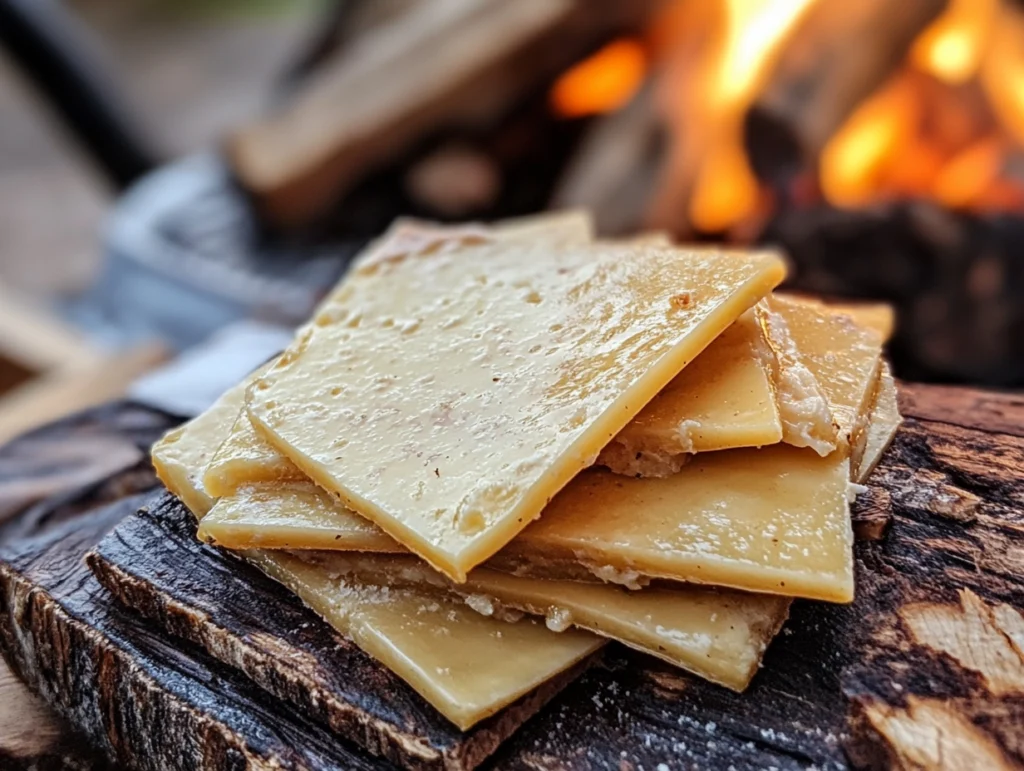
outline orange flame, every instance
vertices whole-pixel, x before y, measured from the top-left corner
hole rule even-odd
[[[948,7],[916,40],[911,53],[911,61],[919,69],[949,83],[964,83],[978,72],[985,53],[985,47],[997,18],[1001,0],[951,0]]]
[[[948,206],[956,208],[964,208],[979,200],[997,179],[1000,172],[1004,153],[1003,143],[997,137],[987,137],[976,142],[951,158],[944,166],[937,176],[934,189],[935,197]]]
[[[857,206],[889,196],[930,197],[952,208],[1017,208],[1024,197],[1024,179],[1006,174],[1008,153],[1015,152],[1010,137],[1024,144],[1024,16],[997,0],[952,0],[947,10],[917,38],[908,59],[908,66],[856,109],[826,146],[819,161],[820,185],[826,199],[837,206]]]
[[[643,46],[635,39],[621,39],[607,45],[560,76],[553,86],[550,95],[551,103],[556,114],[567,119],[610,112],[624,106],[633,96],[640,87],[647,69],[647,57]]]
[[[822,196],[836,207],[862,206],[876,200],[925,197],[954,208],[1024,210],[1024,14],[1008,0],[948,0],[945,10],[916,37],[903,62],[874,93],[856,107],[817,158],[817,181],[804,185],[804,197]],[[826,1],[840,5],[847,0],[675,0],[665,3],[647,39],[655,61],[667,61],[654,95],[669,127],[670,146],[645,224],[684,235],[690,230],[738,234],[750,230],[767,211],[773,197],[752,171],[742,135],[745,116],[768,84],[781,49],[804,30],[800,27],[812,7],[828,22]],[[822,29],[811,23],[806,34],[821,34]]]
[[[828,142],[822,152],[820,162],[821,187],[828,201],[838,206],[857,206],[865,204],[873,198],[886,163],[913,134],[919,117],[911,80],[899,77],[860,105],[839,131]]]
[[[724,231],[754,214],[760,199],[760,186],[743,149],[742,118],[768,80],[774,62],[788,37],[815,0],[725,0],[725,16],[699,103],[701,114],[686,115],[687,120],[706,123],[709,130],[705,138],[708,144],[698,161],[689,209],[690,220],[697,229],[712,232]]]
[[[1024,14],[1008,10],[1000,19],[994,33],[992,42],[981,72],[981,80],[993,109],[1006,129],[1020,144],[1024,144]]]

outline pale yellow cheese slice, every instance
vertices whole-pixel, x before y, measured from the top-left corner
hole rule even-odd
[[[247,381],[243,381],[226,392],[205,412],[188,422],[170,431],[154,444],[151,453],[153,465],[159,479],[174,493],[197,518],[202,518],[214,504],[214,499],[206,490],[203,483],[204,470],[214,455],[214,451],[229,433],[243,405]]]
[[[715,340],[659,393],[647,405],[602,451],[596,462],[622,475],[663,477],[677,472],[693,453],[773,444],[782,441],[782,428],[776,403],[772,377],[773,353],[753,309],[742,316]]]
[[[883,342],[889,341],[895,328],[895,313],[891,305],[883,303],[852,303],[850,304],[829,304],[827,307],[834,312],[844,314],[852,318],[857,325],[873,330],[880,336]]]
[[[895,327],[896,319],[893,307],[887,303],[875,302],[826,302],[817,297],[786,292],[776,294],[777,297],[800,303],[804,303],[826,308],[834,312],[848,316],[858,325],[872,330],[881,336],[883,342],[890,340]]]
[[[254,430],[244,407],[244,387],[239,411],[224,440],[216,450],[206,468],[202,482],[209,495],[218,498],[234,495],[241,486],[267,481],[304,483],[309,486],[308,478],[287,458],[276,450]]]
[[[271,577],[285,585],[332,626],[402,678],[462,731],[494,713],[599,649],[604,639],[575,629],[569,635],[557,634],[529,619],[511,623],[477,614],[461,603],[429,591],[371,586],[352,577],[341,577],[328,566],[314,565],[288,553],[263,551],[248,555],[249,559]]]
[[[775,396],[774,354],[753,309],[726,330],[634,418],[600,454],[596,462],[618,473],[634,476],[663,476],[678,471],[691,453],[778,443],[783,437]],[[203,482],[214,497],[232,496],[241,486],[268,481],[301,481],[307,477],[253,430],[247,414],[241,414],[208,466]],[[826,424],[831,428],[830,414]]]
[[[290,588],[326,621],[396,673],[461,730],[495,713],[545,681],[572,667],[603,644],[603,639],[579,630],[568,636],[556,634],[533,622],[511,624],[476,614],[458,602],[413,590],[392,592],[335,577],[284,552],[252,550],[244,554],[261,569]],[[173,431],[153,447],[153,461],[166,485],[201,521],[211,501],[201,483],[204,459],[223,439],[232,424],[228,416],[237,412],[242,402],[242,388],[230,389],[209,411]]]
[[[232,493],[217,500],[198,526],[199,539],[233,550],[258,548],[275,549],[309,549],[403,553],[404,548],[375,524],[346,508],[311,482],[269,482],[265,481],[240,486]]]
[[[588,211],[571,209],[497,221],[487,226],[481,225],[450,226],[410,219],[397,219],[384,235],[370,244],[353,262],[353,277],[358,279],[375,274],[380,263],[424,253],[452,252],[471,244],[477,244],[498,239],[541,241],[546,244],[585,244],[593,239],[593,221]],[[254,431],[246,413],[240,408],[238,417],[227,436],[206,467],[203,483],[210,496],[217,498],[233,494],[239,486],[257,481],[302,481],[307,477]],[[344,279],[325,298],[320,309],[326,308],[349,289]]]
[[[851,461],[839,452],[825,458],[782,444],[759,450],[737,450],[699,454],[677,474],[663,479],[633,479],[595,468],[582,473],[553,500],[541,517],[494,557],[496,565],[534,566],[530,573],[578,579],[581,565],[599,579],[637,586],[650,577],[731,587],[750,591],[844,602],[853,598],[852,536],[847,499]],[[396,552],[402,548],[383,533],[369,532],[359,516],[314,490],[297,497],[293,486],[266,485],[221,500],[203,524],[202,537],[232,549],[258,544],[275,547]]]
[[[381,263],[416,255],[431,255],[454,252],[468,245],[475,245],[503,239],[550,244],[585,244],[593,240],[594,232],[593,220],[589,212],[581,209],[567,209],[501,220],[489,224],[471,223],[456,225],[446,225],[410,218],[397,218],[385,233],[353,260],[350,279],[375,274]]]
[[[840,446],[848,448],[855,443],[865,424],[882,360],[882,337],[873,330],[859,325],[849,316],[820,305],[778,296],[769,299],[770,307],[785,323],[801,359],[826,397],[833,421],[837,427]]]
[[[776,401],[782,427],[783,441],[795,447],[807,447],[824,456],[834,452],[839,445],[838,428],[834,423],[825,392],[812,371],[805,363],[784,317],[766,308],[762,313],[759,307],[759,320],[774,353],[773,369]]]
[[[837,452],[825,458],[782,444],[758,450],[748,449],[699,454],[678,473],[667,478],[637,480],[596,469],[586,471],[552,501],[542,517],[505,548],[502,555],[539,563],[582,563],[598,575],[615,571],[764,592],[842,602],[853,598],[852,532],[848,506],[849,460]]]
[[[590,211],[585,209],[561,209],[501,220],[489,223],[488,228],[500,238],[510,238],[525,241],[542,240],[546,243],[586,244],[594,240],[594,222]]]
[[[902,421],[898,406],[896,385],[888,364],[884,361],[865,433],[866,437],[861,455],[855,461],[853,477],[856,482],[862,483],[867,479],[894,438]]]
[[[319,314],[314,323],[248,391],[247,409],[254,427],[306,475],[456,580],[502,547],[541,512],[546,502],[582,469],[591,464],[602,447],[701,350],[783,278],[783,262],[771,252],[746,255],[640,247],[558,248],[507,242],[465,248],[454,254],[380,262],[381,281],[366,282]]]
[[[436,588],[460,595],[473,610],[489,616],[511,609],[545,617],[549,629],[561,632],[572,626],[586,629],[662,659],[734,690],[744,690],[757,670],[766,647],[786,619],[790,602],[788,598],[694,587],[652,588],[637,592],[602,584],[522,578],[482,568],[472,571],[464,584],[452,583],[417,558],[318,552],[315,560],[332,575],[353,576],[362,582],[391,587]]]

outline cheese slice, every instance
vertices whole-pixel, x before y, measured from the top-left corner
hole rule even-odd
[[[417,255],[431,255],[454,252],[468,245],[477,245],[503,239],[550,244],[585,244],[593,241],[594,231],[593,220],[588,210],[568,209],[501,220],[486,225],[479,223],[447,225],[411,218],[397,218],[385,233],[353,260],[350,278],[374,275],[382,263]]]
[[[848,316],[858,325],[872,330],[881,336],[883,342],[888,341],[891,337],[895,328],[896,319],[893,307],[887,303],[875,302],[826,302],[817,297],[786,292],[776,294],[776,297],[783,298],[789,301],[813,305],[820,308],[825,308],[833,312]]]
[[[441,225],[409,218],[398,218],[384,235],[372,242],[353,262],[352,278],[357,280],[376,273],[381,263],[423,254],[450,253],[469,245],[504,239],[557,244],[585,244],[593,239],[593,222],[589,211],[570,209],[498,221],[487,226],[475,224],[460,226]],[[241,408],[233,426],[207,466],[202,484],[213,498],[231,495],[242,485],[258,481],[303,481],[307,477],[254,431],[246,413]],[[348,281],[343,280],[325,298],[318,312],[351,291]]]
[[[408,683],[450,721],[463,730],[488,717],[543,682],[572,667],[603,644],[603,639],[578,630],[569,636],[554,633],[534,622],[511,624],[474,613],[460,603],[413,590],[389,592],[351,580],[341,580],[284,552],[251,550],[243,555],[272,577],[287,586],[324,619]],[[228,391],[209,411],[173,431],[153,447],[153,461],[167,487],[201,520],[212,501],[201,483],[204,458],[222,441],[243,400],[244,388],[236,387]]]
[[[318,553],[315,559],[328,573],[353,577],[362,582],[391,587],[436,588],[463,598],[470,608],[488,617],[511,609],[545,617],[548,628],[559,632],[578,626],[657,657],[734,690],[744,690],[756,672],[765,649],[787,617],[790,600],[786,598],[694,587],[650,588],[637,593],[607,585],[517,577],[481,567],[471,572],[465,584],[452,583],[415,557],[330,553]]]
[[[759,320],[774,353],[773,367],[776,401],[782,427],[783,441],[795,447],[809,447],[823,457],[834,452],[839,445],[838,428],[834,423],[825,392],[812,371],[806,364],[783,316],[768,309],[759,315]]]
[[[404,588],[377,587],[349,577],[339,576],[329,565],[319,566],[285,553],[262,551],[247,556],[261,570],[290,589],[328,623],[398,675],[460,729],[466,730],[601,648],[604,639],[576,629],[568,635],[553,633],[542,624],[527,619],[511,623],[477,614],[461,603],[433,592]]]
[[[858,325],[847,315],[816,304],[774,295],[769,301],[770,307],[785,323],[801,359],[826,397],[833,421],[838,431],[838,440],[841,447],[848,448],[855,443],[865,424],[882,360],[882,338],[874,330]]]
[[[773,379],[773,352],[753,309],[743,315],[678,375],[601,451],[596,462],[617,473],[641,477],[662,477],[677,472],[693,453],[775,444],[781,441],[783,433],[775,398]]]
[[[828,304],[827,307],[833,312],[847,315],[858,325],[872,330],[878,334],[884,343],[890,339],[895,329],[895,314],[892,306],[884,303],[853,303],[849,304]]]
[[[638,585],[650,577],[731,587],[749,591],[843,602],[853,599],[852,536],[847,499],[850,459],[839,452],[825,458],[782,444],[759,450],[737,450],[699,454],[678,473],[667,478],[636,480],[596,468],[583,472],[550,503],[542,518],[528,527],[493,559],[496,566],[528,567],[531,574],[578,579],[581,566],[601,580]],[[232,549],[261,544],[268,547],[397,552],[403,548],[380,531],[368,531],[364,520],[323,493],[296,496],[293,485],[271,485],[240,490],[238,495],[221,500],[202,525],[201,537]]]
[[[896,385],[888,364],[883,362],[882,369],[874,398],[866,431],[866,438],[860,457],[855,459],[853,477],[856,482],[863,483],[867,479],[894,438],[902,421],[898,406]]]
[[[852,532],[848,507],[849,459],[836,452],[826,458],[782,444],[758,450],[748,449],[699,454],[678,473],[667,478],[637,480],[597,469],[585,471],[552,501],[542,518],[534,523],[505,549],[502,555],[541,564],[581,563],[599,575],[614,571],[632,571],[647,576],[839,602],[849,602],[853,596]]]
[[[772,253],[733,254],[640,247],[557,248],[508,242],[464,248],[455,255],[436,255],[379,263],[382,280],[367,282],[317,315],[314,323],[248,391],[246,408],[255,429],[313,480],[456,580],[500,549],[540,513],[547,501],[582,469],[591,464],[602,447],[701,350],[783,278],[783,262]]]
[[[541,240],[547,243],[584,244],[593,241],[595,236],[592,213],[586,209],[561,209],[496,221],[488,225],[489,230],[500,238],[510,238],[525,241]]]
[[[288,483],[293,482],[311,486],[306,476],[287,458],[276,450],[254,430],[244,407],[244,390],[247,385],[242,388],[243,395],[238,413],[223,441],[212,456],[203,475],[203,484],[209,495],[218,498],[234,495],[240,487],[262,482]]]
[[[596,462],[620,474],[635,476],[663,476],[678,471],[692,453],[778,443],[783,437],[775,393],[776,363],[764,329],[751,309],[724,332],[639,413],[601,452]],[[255,432],[244,410],[209,464],[204,479],[205,488],[215,497],[232,496],[240,487],[256,483],[301,481],[307,478],[298,468]],[[826,404],[822,396],[821,404],[826,413],[826,424],[834,434]]]
[[[198,537],[202,540],[233,550],[260,548],[273,549],[309,549],[400,553],[406,550],[376,525],[342,505],[311,482],[264,482],[239,486],[233,493],[219,498],[199,524]]]
[[[154,444],[151,453],[152,462],[157,475],[167,488],[173,492],[198,519],[204,517],[214,504],[214,499],[206,490],[203,483],[204,470],[214,455],[215,450],[230,431],[244,405],[244,400],[247,380],[230,389],[223,395],[205,412],[188,422],[170,431]]]

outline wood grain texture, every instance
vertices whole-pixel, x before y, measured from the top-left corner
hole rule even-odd
[[[96,500],[82,495],[82,489],[91,485],[106,485],[112,478],[119,484],[128,480],[118,472],[137,467],[144,471],[148,468],[148,449],[164,431],[177,423],[178,419],[160,412],[126,402],[114,402],[67,417],[22,435],[18,439],[0,447],[0,540],[16,535],[3,524],[38,502],[71,492],[86,505],[95,505]],[[109,500],[128,493],[111,488]],[[24,520],[13,526],[24,528]]]
[[[118,525],[86,558],[97,579],[121,602],[151,619],[168,634],[188,640],[245,674],[272,694],[331,728],[336,735],[409,769],[473,769],[492,753],[511,734],[586,667],[580,666],[548,683],[466,732],[459,731],[399,678],[334,631],[286,589],[232,555],[199,542],[193,516],[169,493]]]
[[[6,771],[101,771],[110,767],[97,755],[89,751],[83,738],[73,733],[66,724],[39,699],[30,693],[26,686],[0,661],[0,767]]]
[[[939,422],[948,422],[961,427],[1024,437],[1024,395],[961,387],[955,388],[931,385],[909,385],[902,382],[899,386],[899,403],[901,412],[906,416]]]
[[[85,734],[109,759],[126,767],[156,771],[171,770],[257,768],[364,770],[379,767],[364,754],[338,741],[324,729],[302,718],[278,700],[266,699],[263,691],[239,672],[218,663],[186,645],[158,634],[146,621],[120,606],[98,583],[83,562],[83,556],[110,529],[144,502],[142,497],[129,497],[32,539],[23,539],[0,547],[0,644],[14,671],[56,711]]]
[[[1024,429],[1015,422],[1015,398],[962,389],[903,386],[900,400],[909,417],[857,505],[859,520],[867,511],[889,525],[857,545],[857,600],[847,607],[797,601],[787,626],[769,650],[763,668],[746,694],[736,695],[636,653],[612,647],[603,668],[590,669],[503,745],[487,769],[614,768],[809,768],[1024,768]],[[87,573],[68,570],[67,527],[81,552],[98,514],[82,513],[76,525],[52,525],[45,537],[8,543],[0,554],[0,647],[32,687],[102,747],[117,742],[115,758],[153,769],[151,754],[171,749],[167,733],[188,737],[189,759],[202,768],[258,766],[277,753],[286,768],[320,768],[336,747],[311,723],[308,734],[291,729],[297,711],[253,685],[245,676],[118,608]],[[92,624],[92,602],[102,603],[107,614]],[[53,599],[73,587],[75,602]],[[129,505],[101,516],[116,520]]]
[[[0,448],[0,542],[31,532],[38,533],[85,510],[154,486],[156,481],[146,457],[149,445],[178,419],[128,402],[114,402],[70,416],[28,433]],[[86,742],[16,678],[4,661],[0,661],[0,769],[100,769],[108,766],[88,748]]]

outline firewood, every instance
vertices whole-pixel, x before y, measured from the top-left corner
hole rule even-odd
[[[516,99],[546,83],[629,20],[643,17],[649,2],[588,4],[577,0],[432,0],[415,4],[410,11],[356,39],[325,64],[279,112],[230,136],[226,150],[235,173],[270,222],[279,226],[302,225],[316,218],[345,190],[353,186],[368,169],[397,154],[432,130],[447,126],[486,124],[510,108]]]
[[[653,89],[649,83],[623,109],[596,119],[581,141],[552,198],[551,208],[585,208],[592,211],[603,235],[617,235],[635,230],[642,220],[661,158],[660,123],[653,102]]]
[[[794,32],[773,72],[771,81],[747,116],[745,131],[747,148],[756,170],[764,179],[774,179],[815,163],[821,149],[858,104],[888,78],[903,61],[914,39],[944,8],[947,0],[910,0],[896,4],[882,0],[865,0],[853,3],[842,0],[823,0],[815,5]]]

